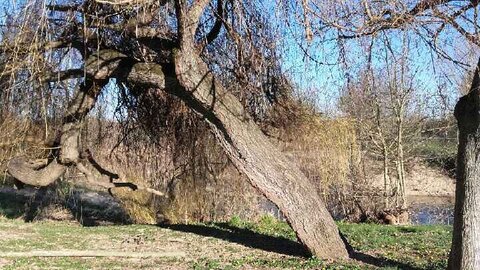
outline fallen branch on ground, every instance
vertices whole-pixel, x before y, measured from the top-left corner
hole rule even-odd
[[[176,257],[184,257],[186,256],[185,252],[179,251],[168,251],[146,252],[131,252],[117,251],[95,250],[66,250],[50,251],[46,251],[36,250],[38,251],[14,252],[0,252],[0,257],[18,258],[21,257],[113,257],[136,258],[156,258],[169,257],[167,258]]]

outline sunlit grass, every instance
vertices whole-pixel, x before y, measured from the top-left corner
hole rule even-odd
[[[95,259],[75,258],[36,258],[8,259],[1,269],[31,269],[32,267],[40,269],[123,269],[131,267],[153,269],[159,265],[168,266],[177,266],[173,269],[241,269],[247,267],[267,269],[375,269],[379,266],[385,269],[445,269],[451,235],[451,226],[392,226],[373,224],[362,224],[338,223],[340,229],[357,253],[367,255],[375,259],[377,264],[356,260],[340,262],[323,261],[318,259],[299,256],[267,256],[265,252],[250,253],[244,256],[228,256],[242,251],[237,245],[228,246],[220,240],[237,242],[240,237],[245,244],[259,238],[263,241],[279,240],[271,243],[295,243],[296,239],[295,234],[287,223],[278,221],[271,216],[264,216],[256,222],[249,222],[236,217],[225,223],[195,224],[181,226],[194,226],[198,231],[202,228],[209,232],[217,232],[209,237],[209,243],[226,255],[219,259],[201,255],[206,253],[200,252],[200,257],[192,258],[137,260],[99,258]],[[173,227],[169,229],[148,225],[135,225],[84,227],[72,222],[44,222],[26,223],[19,219],[11,219],[0,217],[0,229],[3,234],[10,236],[1,240],[0,251],[59,250],[122,249],[122,240],[142,235],[142,248],[154,250],[165,245],[166,239],[185,239],[192,248],[202,249],[199,239],[206,236],[184,232]],[[0,257],[0,263],[5,263]]]

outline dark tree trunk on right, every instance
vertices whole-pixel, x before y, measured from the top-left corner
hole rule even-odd
[[[476,69],[470,92],[459,100],[455,108],[455,116],[458,122],[459,138],[457,161],[456,192],[453,235],[452,245],[448,265],[448,269],[455,270],[469,270],[480,269],[480,128],[480,104],[479,73],[480,61]]]

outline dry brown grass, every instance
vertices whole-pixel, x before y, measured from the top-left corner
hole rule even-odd
[[[121,133],[117,124],[103,122],[109,127],[103,127],[101,132],[94,119],[90,119],[89,128],[84,137],[91,138],[84,144],[89,146],[97,160],[101,165],[118,174],[122,180],[152,187],[168,194],[168,198],[156,197],[145,193],[123,189],[117,189],[113,192],[124,204],[133,221],[140,223],[153,223],[159,221],[166,221],[172,223],[187,223],[200,221],[227,220],[236,214],[246,218],[254,218],[260,213],[258,201],[259,195],[240,173],[230,163],[220,147],[215,142],[212,135],[206,130],[198,132],[192,144],[188,145],[176,145],[174,140],[164,139],[152,140],[137,134],[124,143],[117,145]]]
[[[310,114],[302,116],[297,125],[290,128],[284,132],[285,141],[281,143],[282,148],[291,158],[297,162],[309,179],[327,189],[330,185],[346,184],[351,180],[352,174],[359,164],[360,158],[353,121],[349,119],[327,119],[317,115]]]
[[[0,115],[0,168],[1,172],[5,171],[7,162],[15,155],[23,155],[28,156],[34,159],[37,158],[45,158],[48,154],[48,150],[45,144],[45,133],[40,126],[34,123],[28,118],[20,118],[7,115]]]
[[[112,192],[116,198],[118,198],[122,203],[128,215],[134,223],[141,224],[157,224],[156,212],[152,203],[152,194],[147,192],[139,191],[133,191],[127,188],[117,188]],[[143,183],[139,183],[140,179],[131,179],[130,178],[131,182],[144,185]]]
[[[317,192],[321,194],[330,212],[336,217],[345,217],[358,214],[358,203],[364,205],[362,198],[366,196],[366,192],[371,193],[362,176],[361,169],[361,155],[357,139],[353,120],[346,118],[329,119],[314,113],[307,112],[300,114],[296,123],[283,130],[279,143],[284,152],[296,163],[317,188]]]

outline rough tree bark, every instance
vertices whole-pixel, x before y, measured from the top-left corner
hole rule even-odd
[[[455,270],[469,270],[480,269],[480,154],[480,88],[480,60],[475,73],[469,93],[461,98],[456,105],[454,114],[458,122],[459,140],[457,159],[456,180],[456,186],[453,235],[452,243],[448,265],[448,269]]]
[[[240,102],[231,94],[225,91],[224,87],[207,71],[205,63],[188,53],[178,51],[176,61],[176,70],[179,75],[181,83],[187,87],[187,91],[192,94],[192,101],[197,102],[201,110],[211,108],[203,113],[217,139],[235,166],[247,176],[251,184],[278,206],[296,232],[298,237],[315,256],[322,258],[344,258],[348,256],[345,245],[341,239],[337,228],[332,218],[314,187],[296,165],[293,161],[288,160],[269,140],[244,110]]]
[[[239,101],[231,94],[227,92],[208,70],[206,64],[198,57],[187,51],[177,51],[176,56],[176,71],[181,84],[185,86],[190,104],[205,117],[217,139],[235,166],[246,175],[253,186],[279,207],[304,245],[316,256],[322,258],[347,258],[348,254],[344,243],[340,237],[337,227],[313,185],[293,162],[287,159],[267,138],[244,109]]]

